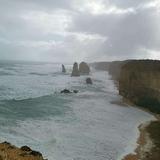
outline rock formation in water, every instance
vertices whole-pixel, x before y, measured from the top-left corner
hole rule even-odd
[[[81,62],[79,66],[79,69],[80,75],[88,75],[90,72],[90,68],[86,62]]]
[[[78,93],[80,91],[76,90],[73,90],[73,93]]]
[[[78,63],[75,62],[73,66],[73,68],[71,76],[74,77],[80,76],[79,70],[78,67]]]
[[[66,73],[66,70],[64,65],[62,63],[62,72],[65,73]]]
[[[67,94],[72,93],[78,93],[80,91],[76,90],[70,91],[69,89],[65,89],[60,92],[61,93]]]
[[[122,66],[128,62],[130,61],[128,60],[124,61],[115,61],[111,62],[108,69],[108,73],[112,76],[112,79],[118,82],[119,80],[120,75]]]
[[[152,111],[160,113],[160,61],[148,60],[133,60],[125,64],[121,67],[121,71],[119,79],[119,94],[128,99],[135,104],[146,108]]]
[[[66,89],[63,90],[59,93],[66,93],[64,94],[72,93],[70,90]]]
[[[19,148],[15,146],[14,146],[7,142],[2,142],[4,143],[0,143],[0,160],[44,160],[42,154],[40,152],[34,151],[27,146],[22,146],[24,147]]]
[[[90,78],[86,78],[86,83],[89,84],[93,84],[92,79]]]

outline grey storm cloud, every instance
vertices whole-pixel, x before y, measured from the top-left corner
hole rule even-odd
[[[71,1],[65,0],[26,0],[0,0],[0,59],[8,59],[58,61],[76,61],[85,60],[89,61],[112,60],[132,58],[147,58],[160,59],[160,20],[160,1],[158,0],[112,0],[69,0]]]
[[[92,34],[96,34],[94,33],[107,37],[107,41],[106,41],[101,49],[102,49],[102,53],[103,55],[105,51],[108,55],[118,57],[119,54],[119,56],[123,56],[123,55],[127,56],[133,55],[133,57],[137,54],[141,54],[142,50],[139,49],[144,48],[152,50],[160,50],[160,24],[158,23],[158,19],[160,19],[160,15],[159,14],[155,14],[154,9],[140,9],[136,10],[136,13],[130,13],[123,15],[117,15],[113,14],[105,15],[101,15],[93,16],[89,14],[79,15],[78,14],[79,18],[75,17],[74,22],[73,28],[70,30],[75,30],[75,32],[86,32]]]

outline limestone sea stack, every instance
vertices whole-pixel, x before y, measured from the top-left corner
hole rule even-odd
[[[42,154],[40,152],[34,151],[27,146],[22,146],[24,147],[19,148],[7,142],[2,142],[4,143],[0,143],[0,160],[44,160]]]
[[[90,73],[90,69],[88,64],[85,62],[81,62],[79,66],[79,69],[80,75],[88,75]]]
[[[76,61],[73,66],[72,74],[71,75],[72,77],[76,77],[80,76],[79,70],[78,67],[78,63]]]
[[[93,84],[92,79],[90,78],[86,78],[86,83],[89,84]]]
[[[66,70],[64,65],[62,63],[62,72],[65,73],[66,73]]]

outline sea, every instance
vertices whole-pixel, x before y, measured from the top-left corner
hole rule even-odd
[[[152,115],[137,108],[122,103],[122,97],[118,95],[118,91],[111,77],[107,71],[97,71],[93,68],[91,68],[91,72],[89,76],[71,77],[72,64],[65,64],[67,72],[65,73],[61,72],[62,68],[60,63],[39,62],[9,61],[0,61],[0,142],[7,141],[19,147],[25,145],[29,146],[33,149],[39,151],[43,154],[43,157],[49,160],[120,160],[126,153],[133,152],[136,146],[136,141],[139,135],[138,127],[140,124],[154,119]],[[78,93],[64,94],[60,93],[62,89],[78,90]],[[85,81],[87,77],[91,77],[94,85],[87,85]]]

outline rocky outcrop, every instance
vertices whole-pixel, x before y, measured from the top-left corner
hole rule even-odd
[[[93,84],[92,79],[90,78],[86,78],[86,83],[89,84]]]
[[[78,93],[80,91],[76,90],[71,91],[67,89],[65,89],[60,92],[61,93],[67,94],[72,93]]]
[[[146,108],[154,112],[156,112],[160,113],[160,61],[148,60],[132,60],[134,61],[130,61],[122,66],[121,69],[119,80],[119,94],[128,99],[135,104]]]
[[[66,70],[64,65],[62,63],[62,72],[65,73],[66,73]]]
[[[80,91],[76,90],[73,90],[73,93],[78,93]]]
[[[44,160],[42,154],[40,152],[34,151],[30,148],[28,146],[24,146],[20,148],[16,147],[17,146],[11,145],[11,144],[7,142],[2,142],[4,143],[0,143],[0,160]]]
[[[88,75],[90,72],[90,68],[86,62],[81,62],[79,65],[79,69],[80,75]]]
[[[78,67],[78,63],[75,62],[73,66],[73,68],[71,76],[73,77],[74,76],[75,77],[80,76],[79,70]]]
[[[70,90],[66,89],[63,90],[59,93],[66,93],[64,94],[72,93]]]

